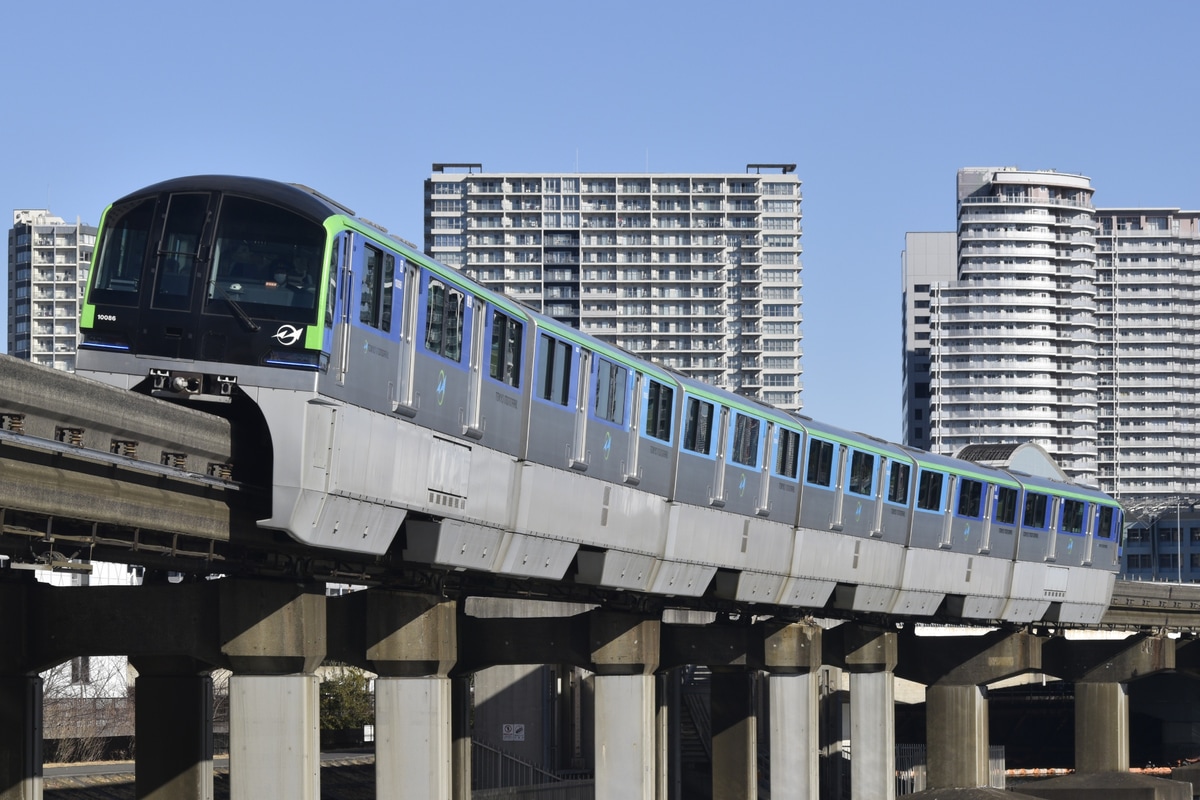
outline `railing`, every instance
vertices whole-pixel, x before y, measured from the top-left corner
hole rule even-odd
[[[480,790],[509,790],[549,784],[563,784],[565,779],[561,776],[479,740],[473,740],[471,751],[471,772],[474,797],[502,798],[515,797],[537,797],[543,800],[558,800],[561,795],[481,794]],[[561,796],[565,800],[584,797],[572,794]]]
[[[472,790],[472,800],[593,800],[595,795],[594,779],[564,781],[552,784],[479,790]]]
[[[926,790],[927,783],[926,745],[898,744],[895,750],[896,796],[902,796]],[[989,781],[987,785],[991,788],[1004,789],[1006,778],[1005,751],[1003,746],[989,746]]]

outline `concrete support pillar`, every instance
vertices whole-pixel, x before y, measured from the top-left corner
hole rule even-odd
[[[967,685],[930,685],[926,691],[928,787],[933,788],[965,788],[986,787],[989,781],[988,705],[985,686]]]
[[[672,685],[677,683],[675,671],[668,671],[656,675],[656,697],[657,709],[655,721],[656,773],[657,781],[655,791],[656,800],[671,800],[672,772],[671,766],[676,763],[676,756],[672,754],[677,740],[672,731],[678,712],[678,706],[670,707],[675,696],[672,690]]]
[[[589,615],[589,642],[594,671],[595,733],[594,739],[595,785],[595,800],[654,800],[657,786],[656,773],[655,719],[657,710],[654,673],[659,665],[661,622],[613,612],[595,611]]]
[[[818,684],[819,672],[812,671],[798,674],[773,674],[768,677],[771,797],[775,800],[819,800],[819,717]]]
[[[757,728],[754,704],[753,673],[745,670],[720,669],[712,672],[710,706],[712,730],[712,776],[713,800],[755,800],[757,796]]]
[[[0,675],[0,800],[41,800],[43,796],[42,775],[42,710],[43,706],[42,679],[36,675]]]
[[[319,679],[311,674],[286,675],[233,675],[229,682],[230,718],[230,800],[261,800],[268,797],[285,797],[300,800],[320,800]]]
[[[895,800],[895,744],[894,673],[898,658],[896,631],[871,626],[846,623],[830,631],[825,637],[828,660],[838,659],[850,675],[851,759],[851,797],[855,800]]]
[[[1055,637],[1044,644],[1047,672],[1075,682],[1075,770],[1080,773],[1128,772],[1130,755],[1128,682],[1165,670],[1175,669],[1175,642],[1164,636],[1138,634],[1122,640],[1094,641]]]
[[[452,742],[451,763],[451,800],[471,800],[472,775],[471,771],[472,755],[471,709],[472,699],[470,674],[451,678],[451,738]]]
[[[850,672],[851,739],[851,797],[855,800],[895,800],[895,743],[894,676],[891,671],[873,672]]]
[[[400,800],[450,800],[452,787],[451,679],[436,677],[378,678],[375,683],[376,703],[376,777],[377,797]]]
[[[135,796],[140,800],[210,800],[214,797],[212,720],[213,716],[213,688],[210,673],[198,664],[171,663],[161,664],[151,659],[138,659],[132,663],[137,670],[135,722],[136,729]]]
[[[655,800],[656,774],[654,675],[630,675],[598,675],[594,676],[595,696],[595,800]]]
[[[1128,686],[1123,683],[1077,682],[1075,688],[1076,771],[1082,773],[1113,772],[1127,772],[1130,766],[1129,713]]]
[[[221,652],[234,674],[230,680],[230,800],[260,800],[267,797],[286,797],[298,800],[318,800],[320,792],[319,769],[319,681],[314,672],[326,654],[326,606],[323,591],[318,587],[279,582],[227,579],[221,582],[219,593],[219,629]]]

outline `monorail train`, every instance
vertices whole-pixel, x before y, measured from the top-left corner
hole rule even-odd
[[[215,408],[252,404],[270,435],[261,480],[270,486],[271,512],[258,526],[283,531],[306,546],[369,554],[400,551],[407,562],[661,595],[722,598],[745,604],[913,616],[947,615],[988,621],[1096,623],[1107,605],[1117,570],[1122,513],[1117,502],[1096,490],[910,449],[774,409],[669,371],[492,292],[310,188],[246,177],[204,176],[163,181],[115,201],[103,214],[82,316],[78,373],[136,391]]]

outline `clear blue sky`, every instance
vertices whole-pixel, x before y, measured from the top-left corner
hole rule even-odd
[[[422,240],[422,182],[434,161],[480,161],[488,171],[741,171],[748,162],[795,162],[804,185],[804,411],[821,420],[895,440],[900,435],[900,257],[906,231],[952,230],[955,216],[955,171],[962,166],[1013,166],[1088,174],[1099,204],[1200,208],[1200,160],[1197,156],[1200,4],[1100,2],[755,2],[454,2],[169,2],[14,3],[4,13],[6,109],[0,140],[0,210],[32,207],[95,224],[108,201],[158,179],[207,172],[255,175],[309,184],[412,241]]]

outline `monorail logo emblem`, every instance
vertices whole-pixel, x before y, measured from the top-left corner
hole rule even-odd
[[[288,324],[284,324],[279,327],[275,334],[271,337],[283,345],[288,346],[295,344],[300,338],[304,331],[304,328]]]

